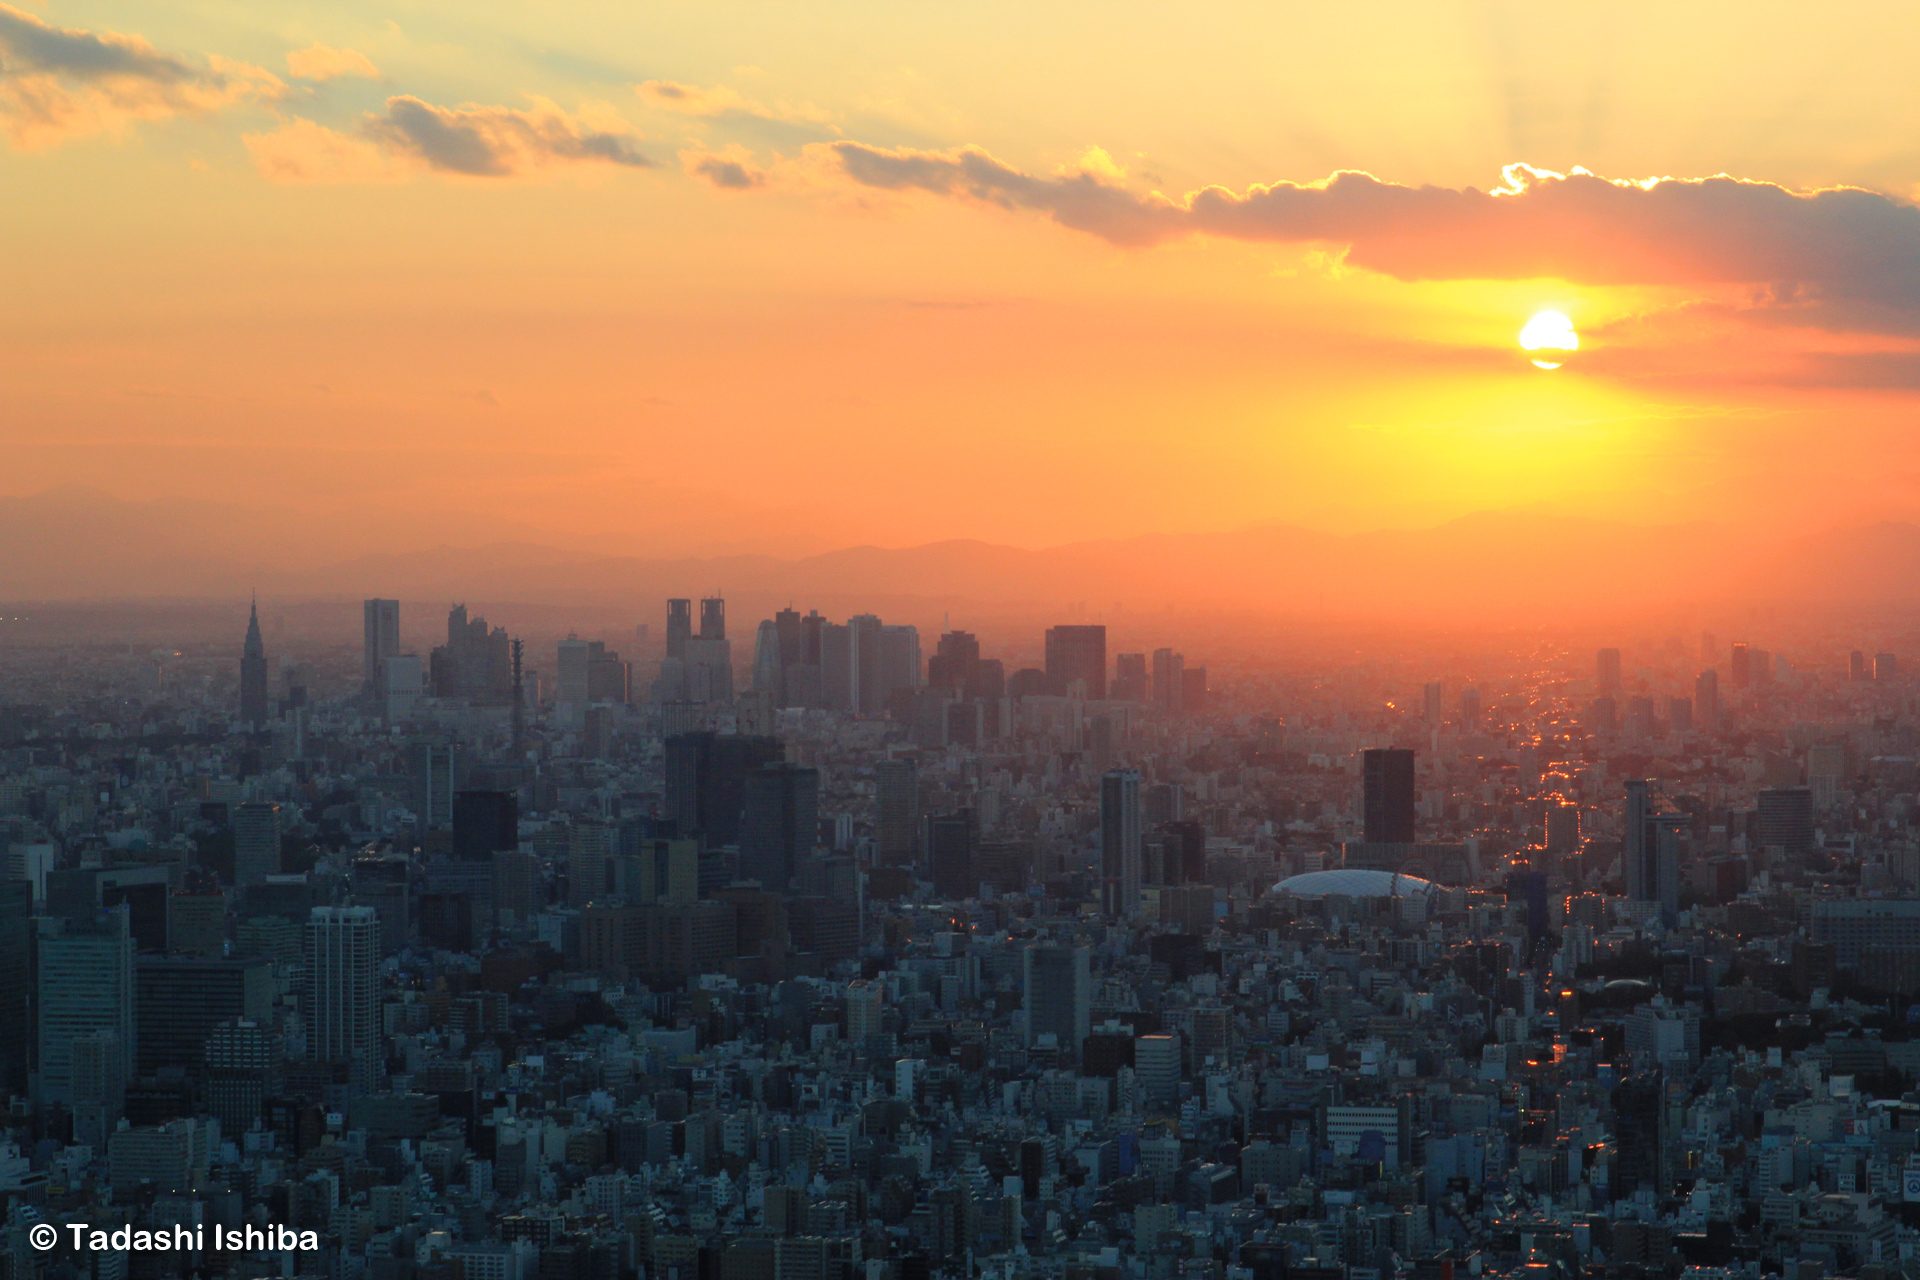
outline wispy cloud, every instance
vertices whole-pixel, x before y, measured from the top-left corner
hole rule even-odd
[[[328,47],[317,43],[306,48],[288,52],[287,61],[291,75],[299,79],[318,82],[341,78],[377,78],[380,72],[366,55],[352,49]]]
[[[719,189],[739,191],[752,190],[766,186],[770,180],[770,173],[754,161],[750,153],[743,148],[731,148],[721,152],[686,150],[679,155],[684,171],[690,175],[703,179]]]
[[[486,178],[507,178],[574,164],[604,164],[630,168],[651,167],[631,130],[609,111],[570,113],[541,98],[528,109],[469,104],[456,108],[437,106],[410,95],[389,97],[382,112],[366,115],[352,133],[333,130],[304,119],[292,119],[273,133],[248,136],[245,141],[258,169],[269,179],[292,182],[379,181],[426,171]]]
[[[16,148],[39,150],[87,134],[121,132],[135,122],[216,111],[243,103],[274,100],[285,93],[285,84],[266,70],[212,55],[203,65],[159,50],[140,36],[60,27],[10,5],[0,4],[0,130]]]

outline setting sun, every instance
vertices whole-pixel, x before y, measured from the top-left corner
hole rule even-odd
[[[1535,314],[1517,335],[1520,346],[1527,351],[1573,352],[1578,350],[1579,339],[1569,318],[1561,312],[1548,310]],[[1536,358],[1533,362],[1539,369],[1550,370],[1560,368],[1562,361]]]

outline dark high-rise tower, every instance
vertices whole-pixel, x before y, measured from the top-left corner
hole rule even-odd
[[[523,688],[523,666],[524,646],[521,638],[514,638],[510,647],[512,715],[512,749],[516,763],[524,761],[525,745],[525,712]]]
[[[685,659],[686,641],[692,636],[691,599],[668,599],[668,616],[666,632],[666,657],[676,659]]]
[[[1100,804],[1103,895],[1102,906],[1110,919],[1125,920],[1139,913],[1142,877],[1142,825],[1141,780],[1138,770],[1109,770],[1101,777]]]
[[[259,626],[256,602],[252,608],[243,648],[240,675],[240,717],[243,723],[254,729],[264,726],[268,718],[268,677],[264,646]]]
[[[741,875],[759,880],[765,889],[783,893],[813,847],[818,834],[818,771],[785,762],[766,763],[744,777],[743,814],[739,835]]]
[[[706,640],[720,640],[726,638],[725,615],[725,600],[716,596],[701,599],[700,606],[700,637]]]
[[[1363,751],[1363,814],[1364,840],[1368,843],[1413,843],[1415,839],[1415,776],[1414,753],[1411,749],[1388,748]]]
[[[1045,636],[1045,669],[1050,681],[1060,693],[1068,692],[1075,681],[1084,681],[1084,696],[1090,699],[1105,699],[1107,686],[1106,631],[1105,625],[1062,625],[1047,629]]]
[[[399,601],[375,598],[364,601],[363,693],[370,698],[384,699],[387,692],[385,685],[385,664],[387,659],[398,656],[400,651],[399,630]]]

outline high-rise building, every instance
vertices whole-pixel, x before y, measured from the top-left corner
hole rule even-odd
[[[386,660],[400,655],[400,606],[398,600],[367,599],[363,606],[364,645],[363,652],[363,694],[383,706],[388,692],[386,685]]]
[[[269,876],[279,874],[281,866],[281,811],[279,805],[268,802],[243,802],[233,808],[231,824],[234,842],[235,885],[242,888],[264,883]]]
[[[666,658],[682,660],[686,657],[686,642],[692,635],[691,599],[675,598],[667,600],[668,614],[666,629]]]
[[[740,835],[740,870],[743,877],[757,880],[769,891],[784,892],[812,851],[817,838],[819,776],[817,770],[783,762],[765,763],[744,778],[743,817]]]
[[[269,713],[268,670],[258,618],[256,602],[251,609],[240,666],[240,720],[249,727],[257,730],[267,724]]]
[[[823,623],[820,630],[820,663],[821,705],[830,710],[850,713],[858,711],[858,649],[854,642],[854,626]]]
[[[47,1102],[64,1102],[72,1099],[73,1046],[76,1038],[98,1031],[112,1032],[121,1055],[120,1076],[126,1078],[135,1046],[133,943],[125,908],[116,908],[85,918],[39,920],[37,1049],[39,1098]]]
[[[875,823],[879,860],[883,865],[912,865],[917,861],[919,826],[918,768],[912,759],[890,759],[876,762],[874,768],[876,803]]]
[[[1470,686],[1462,691],[1459,702],[1461,727],[1468,732],[1479,732],[1481,716],[1481,696],[1477,688]]]
[[[1888,683],[1895,681],[1898,677],[1898,662],[1896,656],[1890,653],[1876,653],[1873,660],[1873,678],[1875,682]]]
[[[1850,651],[1849,657],[1848,678],[1850,682],[1865,682],[1869,677],[1866,656],[1861,650]]]
[[[885,989],[880,983],[860,979],[847,984],[847,1040],[858,1051],[867,1051],[874,1037],[883,1032],[884,995]]]
[[[410,781],[410,800],[415,816],[415,838],[424,845],[427,831],[448,829],[452,824],[454,799],[458,786],[460,767],[458,746],[453,742],[419,738],[408,743],[407,753]]]
[[[301,1010],[306,1020],[308,1059],[345,1065],[354,1091],[371,1091],[380,1079],[382,1059],[379,1016],[379,919],[373,907],[314,907],[304,926],[305,980]]]
[[[938,896],[949,899],[962,899],[976,896],[980,882],[977,831],[974,813],[969,809],[959,809],[947,813],[927,815],[925,836],[929,877]]]
[[[1589,701],[1585,724],[1590,733],[1601,735],[1611,735],[1618,730],[1618,709],[1616,699],[1611,696],[1602,696]]]
[[[1629,1076],[1616,1087],[1613,1099],[1614,1129],[1618,1151],[1608,1189],[1611,1200],[1631,1199],[1638,1190],[1650,1189],[1655,1198],[1665,1194],[1671,1163],[1668,1153],[1669,1125],[1663,1073],[1657,1069]]]
[[[1660,903],[1661,917],[1671,923],[1678,913],[1683,838],[1689,824],[1688,817],[1654,794],[1646,780],[1628,780],[1625,784],[1625,801],[1622,831],[1622,869],[1629,900]]]
[[[1045,670],[1049,681],[1059,692],[1071,694],[1078,688],[1081,696],[1096,700],[1105,699],[1107,690],[1106,630],[1105,625],[1062,625],[1049,628],[1045,633]]]
[[[143,1075],[174,1066],[200,1068],[208,1039],[220,1024],[238,1017],[267,1022],[273,1016],[274,982],[271,962],[263,957],[247,959],[145,955],[135,959],[136,1064]]]
[[[1101,777],[1101,829],[1103,908],[1110,919],[1126,921],[1138,913],[1141,899],[1143,838],[1141,804],[1141,779],[1138,770],[1111,770]]]
[[[974,673],[981,659],[981,651],[977,637],[966,631],[949,631],[940,636],[934,656],[928,661],[926,682],[929,686],[952,690],[963,695],[970,691],[974,678]]]
[[[1151,689],[1146,655],[1142,653],[1123,654],[1115,656],[1115,676],[1109,691],[1111,697],[1119,701],[1147,702]]]
[[[701,834],[710,848],[739,843],[747,776],[761,766],[784,759],[784,749],[777,738],[745,735],[719,735],[708,730],[672,736],[666,740],[665,779],[665,810],[681,835]]]
[[[1811,788],[1801,786],[1762,789],[1757,795],[1757,821],[1759,829],[1759,841],[1762,846],[1776,846],[1790,853],[1805,853],[1814,846],[1814,808]]]
[[[1596,691],[1602,694],[1617,692],[1622,688],[1622,664],[1621,651],[1617,648],[1607,647],[1598,650],[1596,662]]]
[[[518,803],[515,793],[509,791],[464,790],[454,793],[452,807],[452,852],[456,860],[489,863],[497,852],[519,848]]]
[[[1428,726],[1437,727],[1441,724],[1444,716],[1443,701],[1443,683],[1438,681],[1423,683],[1422,690],[1422,705],[1423,719]]]
[[[0,1090],[25,1096],[32,1064],[33,1028],[29,1021],[32,1004],[34,928],[33,920],[34,886],[28,879],[0,879],[0,1028],[12,1029],[0,1033]]]
[[[1693,711],[1696,723],[1709,730],[1717,726],[1720,715],[1717,669],[1708,669],[1700,672],[1696,679],[1694,688]]]
[[[236,1018],[215,1026],[204,1047],[206,1101],[209,1112],[220,1121],[223,1135],[243,1135],[263,1122],[265,1101],[277,1092],[281,1055],[280,1044],[266,1024],[252,1019]]]
[[[685,698],[694,703],[731,703],[735,697],[730,642],[726,633],[725,601],[717,596],[700,600],[700,627],[697,635],[688,635],[680,641],[680,655],[684,668]],[[673,620],[670,616],[670,639]]]
[[[568,831],[568,905],[578,909],[603,900],[608,896],[610,860],[615,852],[615,832],[604,824],[596,822],[575,822]]]
[[[1416,781],[1414,752],[1410,749],[1383,748],[1365,750],[1362,755],[1363,791],[1363,826],[1365,842],[1412,844],[1415,840]]]
[[[1735,642],[1731,649],[1730,667],[1731,685],[1737,690],[1747,688],[1751,680],[1751,656],[1748,645],[1744,642]]]
[[[1134,1067],[1135,1077],[1148,1105],[1156,1107],[1166,1107],[1177,1103],[1182,1075],[1182,1042],[1178,1034],[1153,1034],[1135,1038]]]
[[[1184,656],[1167,647],[1154,650],[1152,657],[1152,694],[1154,703],[1160,710],[1169,714],[1176,714],[1184,710]]]
[[[899,691],[919,689],[924,681],[921,650],[917,628],[910,625],[890,625],[882,625],[879,637],[879,668],[878,711],[891,711]]]
[[[1033,945],[1024,952],[1024,995],[1026,1015],[1026,1044],[1038,1045],[1044,1035],[1052,1035],[1064,1054],[1077,1054],[1090,1029],[1091,991],[1089,952],[1085,947],[1054,945]]]
[[[429,682],[434,696],[442,698],[464,698],[484,704],[504,705],[511,696],[511,642],[504,627],[489,628],[484,617],[469,617],[464,604],[456,604],[449,609],[447,643],[430,651]]]

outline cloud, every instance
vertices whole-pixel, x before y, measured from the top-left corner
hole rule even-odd
[[[1130,190],[1100,171],[1031,176],[973,146],[943,151],[881,148],[847,140],[823,145],[847,180],[869,188],[921,191],[1047,215],[1062,225],[1131,248],[1196,234],[1257,241],[1317,242],[1347,246],[1345,263],[1405,280],[1558,278],[1584,284],[1749,285],[1759,290],[1755,305],[1832,327],[1906,332],[1920,329],[1920,208],[1895,197],[1850,187],[1801,193],[1769,183],[1731,178],[1611,180],[1580,170],[1564,175],[1521,165],[1507,166],[1501,184],[1488,190],[1403,186],[1348,170],[1316,183],[1257,185],[1240,192],[1212,186],[1178,199]]]
[[[647,106],[681,119],[691,129],[703,126],[749,140],[760,146],[791,149],[840,137],[841,131],[828,114],[809,104],[767,104],[746,97],[725,85],[701,86],[654,79],[635,86],[635,91]]]
[[[652,162],[638,150],[630,129],[610,112],[569,113],[540,98],[529,110],[471,104],[457,108],[439,107],[407,94],[388,98],[383,112],[367,114],[353,133],[334,130],[305,119],[291,119],[273,133],[249,135],[243,140],[259,171],[270,180],[293,183],[392,181],[423,171],[492,178],[516,176],[568,164],[609,164],[625,167],[650,167]]]
[[[270,181],[289,184],[389,182],[403,180],[418,168],[390,154],[375,142],[357,135],[333,130],[305,118],[291,118],[273,132],[244,135],[242,140],[258,172]]]
[[[771,178],[768,171],[756,164],[743,148],[731,148],[720,153],[697,150],[682,151],[679,157],[685,170],[689,175],[703,178],[716,187],[726,190],[751,190],[766,186]]]
[[[307,48],[288,52],[287,59],[290,72],[296,78],[316,82],[348,77],[373,79],[379,76],[378,70],[367,56],[354,50],[334,48],[315,43]]]
[[[824,125],[831,119],[826,113],[810,105],[781,104],[769,106],[747,98],[727,86],[702,87],[667,80],[651,80],[635,86],[635,90],[648,105],[675,114],[706,119],[751,118],[756,120],[790,122],[801,121]]]
[[[369,137],[399,152],[414,156],[435,170],[478,176],[503,176],[564,162],[601,162],[632,167],[647,167],[652,163],[636,149],[630,135],[591,126],[550,103],[538,102],[533,110],[471,105],[455,109],[435,106],[408,94],[387,99],[385,115],[369,118],[363,129]]]
[[[133,122],[221,110],[240,103],[273,100],[283,95],[286,85],[266,70],[215,56],[203,67],[158,50],[140,36],[57,27],[32,14],[0,2],[0,129],[17,148],[38,149],[92,133],[121,133]]]

